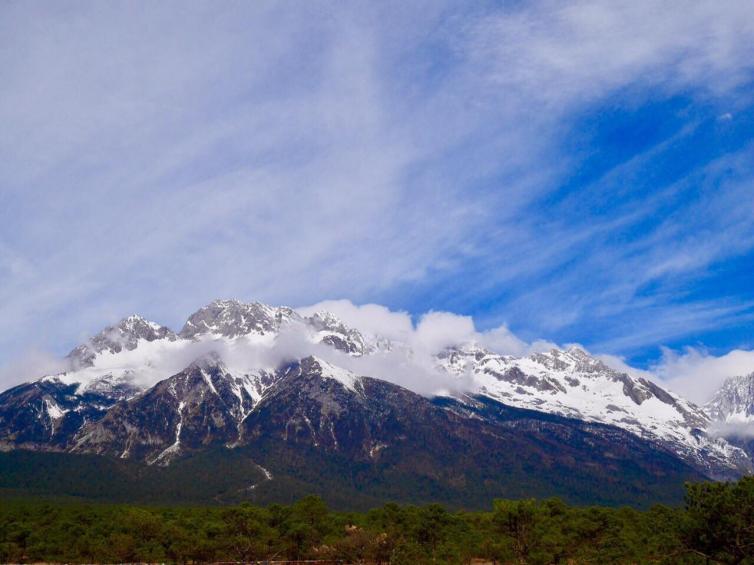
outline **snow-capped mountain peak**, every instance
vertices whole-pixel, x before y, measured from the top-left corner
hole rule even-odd
[[[341,351],[354,355],[363,355],[367,353],[372,349],[363,336],[357,329],[351,328],[345,325],[345,323],[332,313],[326,312],[318,312],[305,319],[307,323],[316,333],[316,341],[322,343],[329,345]]]
[[[186,322],[179,335],[184,338],[193,338],[206,334],[212,334],[232,338],[251,334],[264,335],[277,333],[283,324],[292,320],[302,319],[293,309],[285,307],[273,307],[257,302],[245,303],[232,299],[230,300],[216,300],[193,313]]]
[[[748,375],[732,377],[726,380],[710,401],[705,406],[706,410],[713,420],[722,422],[735,423],[754,423],[754,372]]]
[[[711,456],[719,461],[726,461],[732,457],[748,467],[742,454],[728,444],[706,436],[704,432],[711,422],[702,409],[662,388],[649,380],[632,376],[612,369],[580,348],[574,347],[564,350],[555,349],[521,358],[499,355],[476,346],[450,348],[438,357],[439,365],[452,374],[469,376],[478,393],[511,406],[551,413],[587,421],[608,424],[622,428],[644,438],[656,441],[699,462]]]
[[[103,352],[118,353],[124,350],[134,351],[142,340],[149,342],[157,340],[166,339],[173,341],[177,338],[176,334],[168,328],[146,319],[138,315],[130,315],[113,326],[109,326],[91,338],[87,342],[76,347],[67,356],[74,368],[91,367],[97,355]]]
[[[603,373],[611,370],[603,362],[588,354],[585,350],[578,346],[571,346],[563,350],[554,348],[546,352],[534,353],[528,357],[534,361],[553,371],[564,371],[577,372],[585,374],[594,373]]]
[[[712,420],[709,432],[714,436],[724,437],[726,441],[743,449],[754,460],[754,372],[750,374],[728,378],[704,407]]]

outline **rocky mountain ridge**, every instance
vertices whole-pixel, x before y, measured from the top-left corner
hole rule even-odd
[[[235,447],[269,439],[269,433],[287,445],[309,437],[307,448],[328,449],[353,443],[352,457],[369,459],[395,443],[395,438],[373,431],[385,414],[371,410],[386,400],[366,393],[367,389],[394,396],[403,388],[350,370],[312,353],[333,351],[337,360],[366,358],[388,350],[412,353],[406,344],[393,344],[379,336],[366,336],[325,311],[306,317],[291,308],[219,299],[191,314],[180,333],[133,315],[93,337],[69,353],[70,370],[21,385],[0,394],[0,445],[4,449],[55,450],[130,458],[164,466],[182,455],[216,445]],[[435,369],[460,383],[454,392],[439,392],[429,413],[440,407],[468,419],[490,419],[489,412],[479,410],[479,402],[557,416],[572,422],[610,426],[681,460],[708,477],[729,477],[751,470],[751,463],[744,453],[724,440],[706,435],[710,420],[702,409],[648,381],[615,371],[578,348],[551,351],[520,358],[496,354],[471,342],[441,350],[434,358]],[[290,336],[294,336],[285,356],[269,354]],[[421,396],[407,392],[412,400],[403,402],[400,409],[412,411]],[[332,386],[349,398],[333,401]],[[301,374],[315,380],[316,386],[303,385]],[[301,407],[310,404],[318,408],[311,413]],[[499,432],[500,421],[487,422]],[[275,401],[287,397],[292,406]],[[273,421],[282,434],[269,428]],[[279,418],[292,410],[287,421]],[[354,411],[354,419],[343,416]],[[601,427],[597,435],[607,436]]]
[[[521,358],[496,354],[478,347],[470,346],[449,349],[438,356],[440,365],[450,372],[460,376],[471,374],[478,393],[508,405],[617,426],[643,438],[658,442],[701,467],[732,464],[746,470],[750,464],[742,453],[724,440],[710,436],[705,432],[712,422],[703,409],[644,378],[637,378],[613,369],[578,347],[561,350],[555,349]]]

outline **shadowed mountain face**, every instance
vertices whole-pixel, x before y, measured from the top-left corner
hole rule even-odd
[[[0,396],[0,449],[18,448],[48,450],[64,450],[72,437],[86,422],[99,420],[119,400],[132,397],[139,390],[127,383],[108,382],[106,386],[96,386],[79,393],[77,384],[68,384],[54,378],[23,384],[8,390]]]
[[[579,349],[557,350],[522,358],[499,355],[467,343],[448,348],[434,358],[435,370],[467,384],[465,392],[426,397],[387,381],[357,374],[331,361],[368,360],[370,355],[411,354],[405,344],[393,343],[378,336],[365,336],[326,312],[304,317],[291,309],[217,300],[190,317],[180,334],[133,315],[74,350],[71,370],[10,389],[0,395],[0,447],[62,453],[58,456],[91,462],[90,454],[119,462],[112,472],[143,475],[132,466],[153,468],[147,473],[155,482],[187,467],[206,476],[212,461],[242,460],[256,480],[234,479],[217,487],[219,500],[281,501],[311,492],[366,505],[386,500],[443,501],[459,506],[485,506],[493,496],[559,495],[580,502],[631,503],[677,500],[683,480],[707,477],[732,478],[751,466],[743,451],[705,434],[709,419],[701,409],[648,381],[614,371]],[[287,347],[287,360],[268,355],[283,334],[298,336]],[[306,351],[335,352],[329,361]]]
[[[145,393],[114,407],[101,419],[83,426],[72,440],[71,451],[103,454],[143,460],[149,463],[166,463],[183,450],[198,449],[211,444],[234,441],[237,437],[237,419],[252,402],[248,395],[236,397],[230,387],[232,377],[223,371],[222,365],[204,360],[193,364],[179,374],[159,383]]]

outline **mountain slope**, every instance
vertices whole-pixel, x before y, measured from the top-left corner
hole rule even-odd
[[[252,408],[261,387],[274,381],[275,375],[260,372],[252,378],[248,375],[238,377],[232,376],[217,355],[210,355],[193,363],[184,370],[162,381],[147,391],[113,407],[101,419],[85,424],[72,439],[69,450],[73,452],[106,454],[123,458],[133,458],[150,463],[167,464],[183,452],[200,449],[213,445],[231,444],[239,439],[239,424]]]
[[[17,447],[44,449],[60,449],[69,443],[84,424],[100,419],[115,402],[129,399],[185,369],[188,364],[219,347],[229,353],[238,350],[242,361],[229,369],[233,374],[231,389],[234,395],[249,397],[240,400],[237,409],[246,412],[260,397],[276,367],[262,366],[244,359],[244,348],[254,344],[272,344],[283,328],[292,327],[313,344],[320,343],[351,354],[359,354],[367,349],[358,331],[346,327],[332,315],[318,314],[305,318],[289,308],[275,308],[257,303],[245,304],[232,300],[217,300],[191,314],[180,334],[139,316],[132,315],[105,329],[71,351],[66,358],[68,370],[0,393],[0,447],[6,449]]]

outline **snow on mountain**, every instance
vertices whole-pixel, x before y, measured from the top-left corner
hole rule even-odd
[[[744,376],[738,376],[727,379],[713,397],[705,406],[706,411],[714,421],[732,424],[754,424],[754,373]]]
[[[344,352],[354,355],[363,355],[369,352],[375,348],[367,344],[366,340],[358,330],[348,327],[339,319],[331,313],[327,312],[317,312],[306,319],[309,325],[317,332],[315,341],[319,343],[324,343]]]
[[[0,408],[4,408],[7,425],[0,432],[0,442],[34,445],[56,438],[56,443],[65,443],[65,436],[88,421],[99,417],[116,402],[129,399],[148,390],[157,383],[181,372],[193,362],[213,352],[221,352],[229,380],[228,387],[239,400],[238,417],[243,417],[271,385],[277,366],[286,359],[281,352],[274,349],[281,334],[289,333],[297,337],[286,349],[299,350],[302,344],[322,344],[350,355],[360,356],[369,349],[359,332],[345,326],[336,316],[326,313],[305,317],[286,307],[272,307],[257,303],[245,304],[235,300],[216,300],[190,316],[179,335],[164,326],[135,315],[130,316],[107,328],[72,350],[68,356],[69,370],[44,377],[0,395]],[[323,362],[333,375],[340,375],[346,383],[351,380],[346,371]],[[292,359],[297,358],[293,351],[285,354]],[[309,355],[301,349],[298,357]],[[33,432],[23,433],[24,426]],[[4,420],[0,414],[0,429]]]
[[[207,445],[221,443],[230,446],[236,446],[242,435],[241,425],[265,392],[288,373],[284,370],[273,373],[262,371],[240,377],[232,374],[218,354],[209,354],[195,361],[182,371],[162,381],[144,393],[114,407],[99,421],[87,423],[76,434],[72,441],[71,452],[92,452],[126,458],[140,458],[151,464],[165,465],[186,450],[195,450]],[[304,364],[312,378],[334,382],[348,391],[357,392],[358,378],[353,374],[314,357],[307,357]]]
[[[233,440],[237,433],[237,423],[253,407],[253,400],[242,385],[235,380],[216,355],[208,355],[192,363],[183,370],[128,401],[115,405],[102,419],[84,425],[73,437],[71,450],[75,452],[90,452],[120,457],[144,459],[149,463],[166,464],[186,448],[196,449],[219,439]]]
[[[64,449],[73,433],[87,422],[101,418],[109,408],[123,398],[133,396],[133,391],[120,387],[107,387],[103,390],[93,389],[77,392],[79,384],[66,384],[56,377],[47,377],[37,381],[22,384],[7,390],[0,395],[0,449],[24,448],[31,449],[56,450]]]
[[[74,368],[82,368],[92,366],[96,357],[103,352],[108,352],[112,354],[136,349],[142,341],[150,342],[165,339],[173,341],[178,337],[168,328],[147,320],[137,315],[131,315],[114,326],[107,327],[84,344],[79,345],[70,352],[68,357]]]
[[[360,378],[349,370],[338,367],[316,356],[309,357],[314,373],[325,379],[331,379],[340,383],[349,391],[357,391],[356,385]]]
[[[713,435],[725,438],[727,442],[741,448],[754,460],[754,373],[747,375],[728,378],[704,407],[712,420],[709,432]]]
[[[275,370],[277,363],[264,359],[264,355],[249,355],[255,347],[261,352],[273,346],[280,333],[286,329],[301,336],[311,344],[321,343],[352,355],[361,355],[369,349],[358,330],[347,327],[332,314],[320,313],[306,318],[287,307],[273,307],[257,303],[245,304],[235,300],[217,300],[199,310],[190,316],[179,335],[165,327],[135,315],[124,319],[116,325],[107,328],[73,350],[68,356],[71,370],[43,378],[54,379],[66,384],[77,384],[79,394],[91,390],[102,392],[108,389],[120,389],[119,397],[128,389],[133,393],[143,390],[180,371],[193,361],[211,351],[219,349],[228,354],[226,361],[234,374],[254,379],[259,370]],[[261,394],[261,389],[253,391],[255,396]]]
[[[723,440],[707,436],[705,430],[710,426],[710,419],[701,408],[645,379],[633,377],[610,368],[578,347],[535,354],[520,358],[495,354],[475,345],[448,349],[438,357],[438,363],[447,371],[471,380],[477,392],[511,406],[551,413],[582,420],[610,424],[629,431],[643,438],[658,442],[699,465],[719,464],[749,471],[751,464],[743,453]]]
[[[247,304],[234,300],[216,300],[200,309],[189,317],[180,333],[181,337],[189,339],[208,334],[230,338],[251,335],[274,337],[285,323],[292,321],[301,321],[302,319],[293,309],[285,307],[273,307],[256,302]]]
[[[306,317],[290,308],[218,299],[192,314],[178,334],[163,326],[133,315],[96,335],[70,353],[71,371],[45,377],[10,395],[0,394],[0,407],[5,407],[7,421],[15,421],[13,434],[5,434],[5,442],[12,444],[22,435],[20,420],[12,416],[22,398],[33,398],[37,423],[33,437],[35,445],[54,435],[61,446],[71,435],[109,410],[109,429],[91,428],[83,444],[109,452],[104,437],[133,435],[122,430],[111,407],[118,402],[148,395],[180,375],[194,384],[178,389],[192,392],[186,397],[174,394],[161,402],[171,414],[160,422],[165,462],[180,452],[180,436],[193,430],[185,414],[198,411],[196,398],[220,397],[214,404],[218,419],[234,430],[275,383],[277,372],[283,364],[311,356],[322,378],[336,380],[349,390],[357,391],[358,376],[385,377],[374,373],[382,355],[398,356],[407,362],[387,366],[410,372],[422,368],[421,379],[436,375],[439,382],[458,382],[453,397],[463,393],[482,395],[512,407],[534,410],[586,421],[612,425],[659,444],[702,468],[749,470],[752,465],[743,452],[721,439],[708,437],[709,417],[698,407],[650,381],[613,370],[578,347],[521,357],[500,355],[473,344],[459,344],[425,360],[407,344],[366,335],[346,325],[330,312],[318,312]],[[208,372],[201,359],[212,359],[212,379],[197,380]],[[230,443],[238,434],[227,432]],[[177,421],[184,426],[176,434]],[[135,422],[139,419],[132,413],[127,414]],[[148,455],[158,458],[162,451]]]

